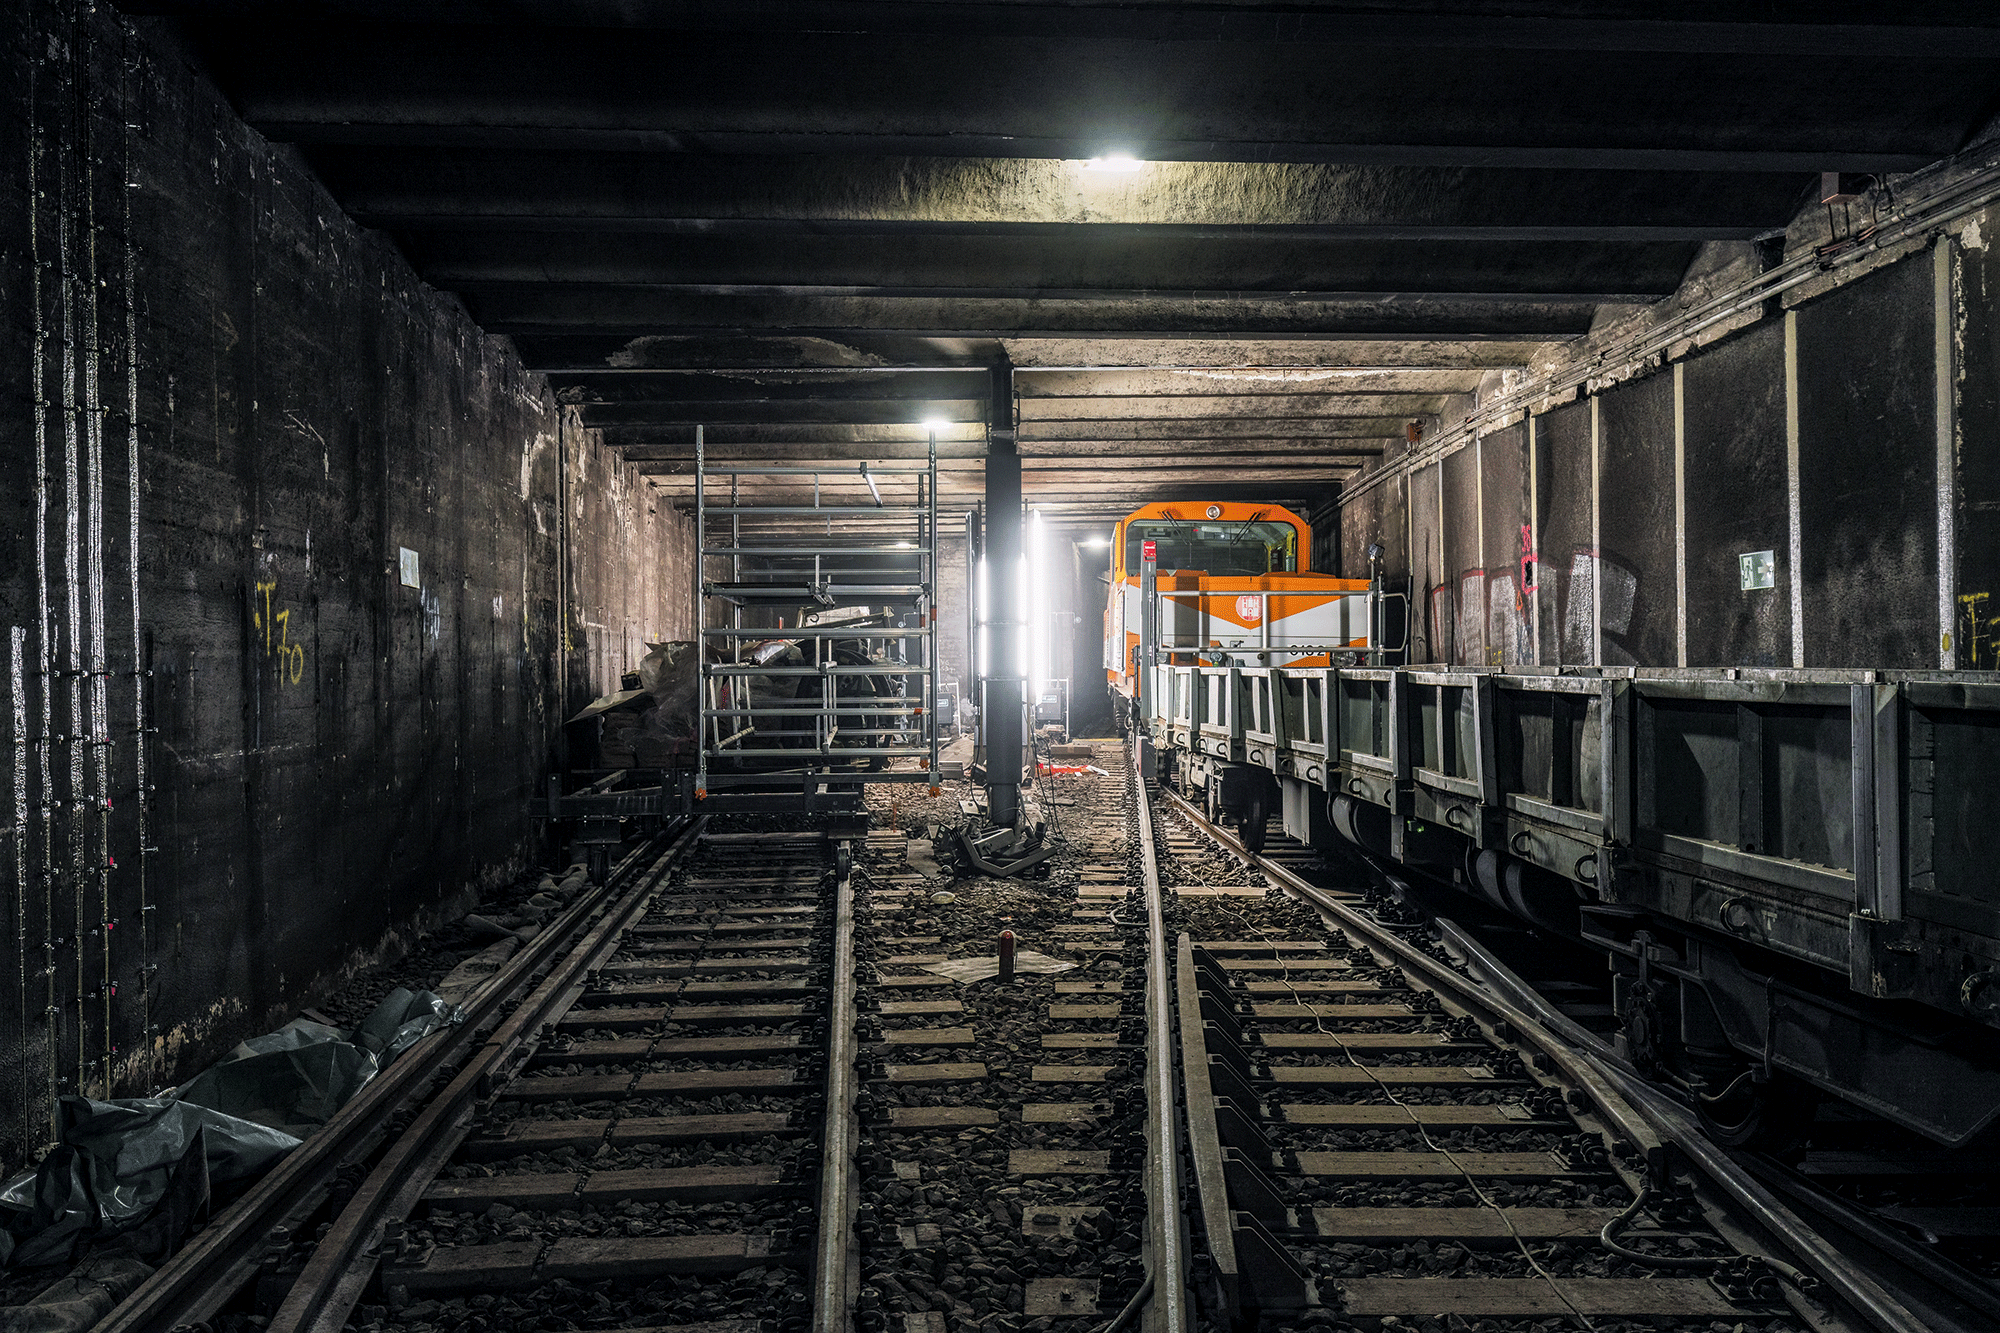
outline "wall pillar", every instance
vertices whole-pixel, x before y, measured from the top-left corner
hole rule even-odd
[[[1022,506],[1021,467],[1015,439],[1013,367],[1004,361],[991,370],[987,461],[985,471],[985,549],[989,606],[987,621],[989,657],[983,682],[981,721],[984,734],[990,817],[997,826],[1013,827],[1019,820],[1023,740],[1021,654],[1023,628],[1019,571],[1022,549]]]

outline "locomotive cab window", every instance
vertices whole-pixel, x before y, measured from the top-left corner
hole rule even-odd
[[[1125,570],[1135,574],[1140,568],[1143,541],[1155,541],[1159,570],[1199,570],[1213,576],[1251,576],[1297,570],[1297,536],[1293,525],[1282,521],[1244,520],[1192,521],[1164,519],[1133,520],[1125,526]]]

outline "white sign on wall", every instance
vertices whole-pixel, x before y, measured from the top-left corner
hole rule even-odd
[[[1775,551],[1769,550],[1742,554],[1739,557],[1739,577],[1740,589],[1744,591],[1770,589],[1775,587]]]

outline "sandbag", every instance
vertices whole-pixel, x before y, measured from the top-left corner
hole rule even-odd
[[[504,966],[522,942],[517,936],[510,934],[480,952],[461,961],[438,985],[437,992],[446,1003],[461,1004],[475,990]]]
[[[0,1333],[84,1333],[126,1299],[155,1269],[128,1254],[90,1258],[23,1305],[0,1309]]]
[[[399,986],[388,995],[356,1030],[353,1040],[357,1045],[376,1053],[384,1065],[433,1030],[460,1020],[455,1008],[430,991],[412,992]]]

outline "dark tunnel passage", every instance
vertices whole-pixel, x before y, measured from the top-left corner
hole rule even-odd
[[[7,633],[0,866],[0,1162],[12,1176],[77,1146],[80,1106],[157,1099],[302,1021],[335,1030],[375,1079],[440,977],[637,871],[639,837],[823,819],[849,860],[898,827],[936,872],[1039,885],[1132,780],[1257,855],[1347,867],[1376,895],[1520,924],[1605,989],[1575,1006],[1633,1072],[1669,1079],[1727,1145],[1794,1153],[1770,1125],[1865,1114],[1933,1146],[1980,1152],[2000,1100],[2000,893],[1990,868],[2000,701],[2000,15],[1977,3],[1723,7],[1678,2],[869,0],[438,0],[22,0],[0,16],[0,623]],[[927,1296],[853,1326],[872,1333],[1096,1333],[1138,1289],[1107,1276],[1101,1320]],[[26,1187],[0,1196],[0,1261],[51,1226]],[[1298,1240],[1319,1197],[1299,1192],[1254,1223]],[[1351,1305],[1311,1325],[1372,1330],[1359,1259]],[[365,978],[409,980],[408,1012],[359,1000]],[[1274,1120],[1230,1152],[1291,1153]],[[1914,1185],[1904,1239],[1937,1220]]]

